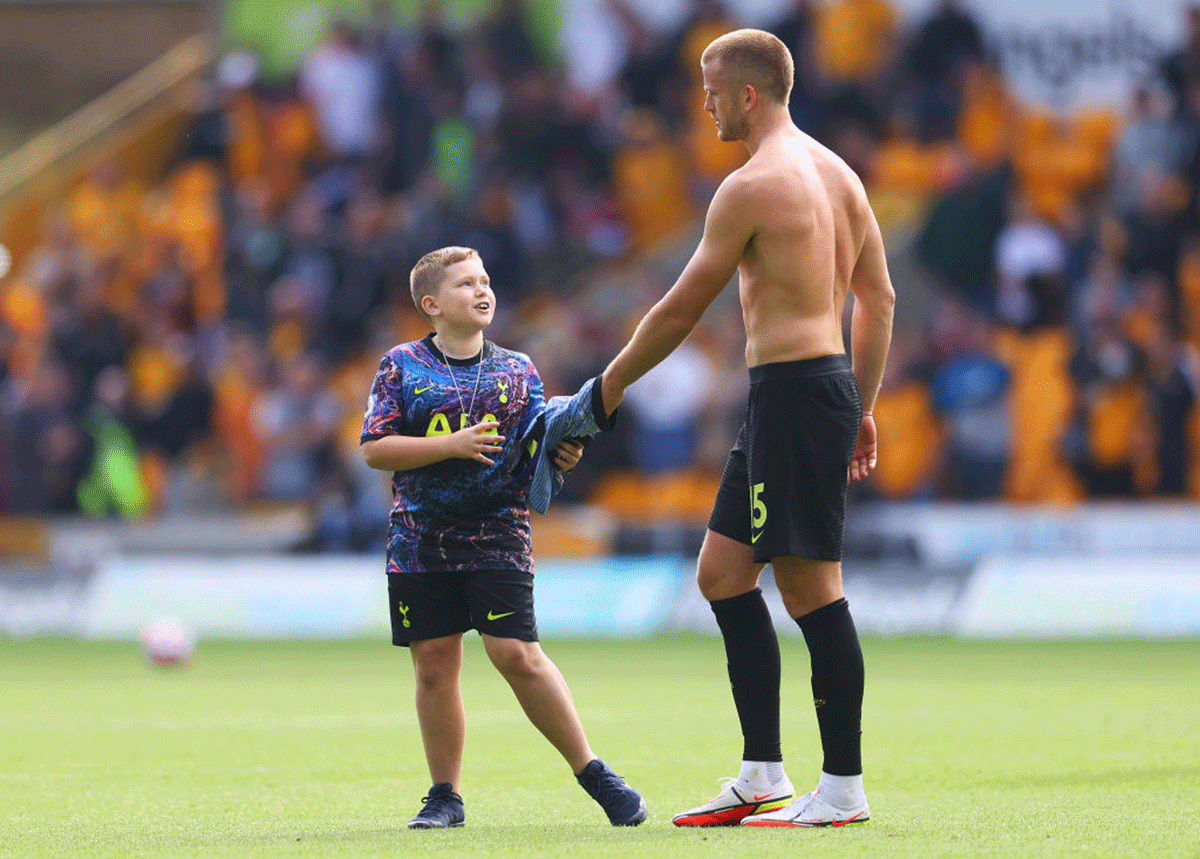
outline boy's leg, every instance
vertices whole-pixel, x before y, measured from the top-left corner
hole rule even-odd
[[[577,781],[600,805],[614,826],[637,826],[647,818],[647,807],[642,797],[591,751],[565,681],[556,666],[542,651],[539,642],[485,635],[483,637],[486,650],[493,663],[509,683],[530,720],[563,756],[571,767]]]
[[[450,783],[455,793],[459,791],[465,735],[465,715],[459,681],[463,657],[463,635],[459,634],[410,642],[416,682],[416,708],[432,784]]]
[[[489,658],[509,684],[530,721],[563,756],[577,776],[595,756],[589,746],[566,682],[555,665],[545,654],[537,641],[526,641],[483,634],[482,638]]]

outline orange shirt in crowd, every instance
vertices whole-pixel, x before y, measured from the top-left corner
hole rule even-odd
[[[884,0],[834,0],[818,7],[816,18],[816,43],[819,68],[834,83],[862,82],[874,77],[888,61],[896,28],[896,18],[892,5]]]

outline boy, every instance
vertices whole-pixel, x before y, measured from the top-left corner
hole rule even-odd
[[[394,472],[387,563],[393,644],[410,647],[416,678],[416,708],[433,786],[408,828],[421,829],[463,825],[464,809],[459,786],[466,723],[459,683],[465,630],[479,630],[489,658],[511,686],[527,716],[565,758],[581,786],[601,805],[613,825],[639,825],[648,814],[642,797],[591,752],[563,676],[539,647],[533,604],[533,583],[528,498],[529,474],[543,459],[535,429],[546,421],[542,382],[527,356],[498,347],[482,337],[495,312],[495,298],[479,254],[470,248],[448,247],[424,255],[411,270],[410,287],[414,302],[436,332],[419,341],[399,345],[384,356],[371,390],[361,438],[364,458],[371,467]],[[556,468],[566,471],[578,461],[583,447],[555,441]]]

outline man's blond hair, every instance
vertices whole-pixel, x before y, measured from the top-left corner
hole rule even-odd
[[[766,95],[781,104],[787,104],[794,79],[794,63],[790,52],[785,44],[773,34],[758,29],[739,29],[725,34],[712,41],[702,53],[701,64],[719,63],[723,72],[731,77],[738,87],[750,84],[761,94]]]
[[[419,259],[412,269],[410,275],[410,290],[413,301],[417,308],[427,319],[431,319],[422,306],[422,300],[425,296],[433,294],[442,284],[445,274],[445,269],[459,262],[474,258],[480,258],[478,251],[472,248],[457,246],[448,246],[427,253]]]

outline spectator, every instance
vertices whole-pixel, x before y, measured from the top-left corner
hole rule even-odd
[[[645,110],[632,110],[623,119],[623,141],[614,163],[614,188],[634,248],[644,248],[681,227],[691,214],[686,165],[674,141],[666,135],[655,115]]]
[[[24,379],[9,379],[4,404],[8,460],[4,471],[8,479],[6,494],[10,511],[17,514],[69,513],[78,510],[75,490],[86,466],[88,451],[85,438],[71,412],[71,385],[65,369],[54,360],[46,359],[36,364]]]
[[[224,272],[226,287],[226,320],[265,336],[267,329],[267,293],[270,285],[282,272],[287,239],[282,226],[272,214],[269,187],[263,179],[249,179],[237,186],[233,201],[234,207],[227,234]]]
[[[1135,93],[1131,113],[1118,137],[1113,153],[1111,183],[1113,203],[1118,213],[1127,214],[1138,206],[1144,184],[1155,177],[1178,172],[1184,165],[1187,143],[1183,127],[1169,118],[1166,106],[1148,87],[1141,87]]]
[[[350,199],[341,226],[341,233],[330,251],[335,275],[322,315],[326,321],[324,328],[325,352],[332,366],[342,362],[361,343],[371,316],[386,301],[387,261],[381,239],[384,213],[380,201],[373,191],[361,187]]]
[[[1071,326],[1077,340],[1081,342],[1086,338],[1094,323],[1099,319],[1118,317],[1124,314],[1132,299],[1131,287],[1124,275],[1118,262],[1105,252],[1099,251],[1093,256],[1086,278],[1079,288],[1071,313]]]
[[[1134,278],[1148,272],[1157,276],[1165,286],[1169,302],[1172,324],[1178,321],[1179,297],[1176,279],[1185,237],[1191,226],[1186,208],[1187,191],[1178,177],[1147,174],[1142,181],[1138,207],[1124,218],[1124,249],[1123,262],[1126,273]]]
[[[916,253],[919,261],[950,289],[983,312],[994,313],[996,300],[995,276],[997,241],[1005,226],[1005,215],[1010,183],[1007,173],[995,171],[970,177],[962,184],[951,189],[934,201],[917,238]]]
[[[898,28],[894,11],[888,0],[832,0],[821,5],[816,21],[817,35],[817,68],[828,86],[824,109],[826,134],[831,137],[842,124],[856,126],[877,140],[883,136],[888,114],[883,76],[894,60]]]
[[[907,66],[911,79],[905,100],[916,126],[921,141],[941,140],[953,136],[959,111],[963,69],[969,64],[984,60],[984,48],[982,36],[975,20],[960,7],[958,0],[939,0],[936,10],[920,25],[907,50]]]
[[[794,79],[789,102],[789,110],[794,121],[800,129],[814,136],[823,136],[821,107],[823,83],[817,67],[813,0],[791,0],[784,16],[771,27],[771,31],[787,46],[793,57]]]
[[[931,384],[932,406],[945,425],[947,445],[942,465],[945,488],[952,497],[967,501],[993,499],[999,496],[1005,477],[1012,440],[1007,395],[1011,375],[990,351],[990,323],[981,315],[947,307],[939,324],[956,327],[959,333],[943,332],[949,335],[950,355],[935,372]]]
[[[253,417],[253,425],[263,450],[263,467],[260,490],[264,498],[276,501],[296,501],[312,498],[330,469],[340,411],[335,400],[324,388],[325,372],[320,359],[311,352],[281,364],[279,384],[267,390],[260,399]]]
[[[1186,93],[1189,89],[1200,84],[1200,4],[1192,4],[1187,7],[1184,14],[1185,38],[1183,45],[1165,57],[1161,65],[1162,75],[1167,85],[1174,96],[1176,107],[1182,107],[1187,100]]]
[[[505,80],[514,80],[542,66],[536,45],[530,35],[525,21],[526,13],[523,0],[499,0],[492,13],[481,22],[480,28],[482,39],[496,59],[499,72]]]
[[[713,369],[704,354],[689,342],[684,342],[670,355],[628,389],[626,396],[632,427],[632,451],[635,464],[641,473],[650,474],[682,470],[693,462],[697,441],[698,422],[710,394]]]
[[[1151,491],[1160,496],[1180,496],[1185,493],[1191,468],[1188,434],[1196,400],[1196,368],[1194,359],[1186,364],[1186,354],[1174,341],[1165,328],[1159,327],[1147,351],[1147,391],[1148,423],[1154,434],[1154,480]]]
[[[347,21],[338,21],[333,24],[325,41],[306,60],[301,75],[301,89],[314,110],[323,140],[336,160],[359,162],[369,154],[376,140],[376,124],[380,85],[378,69],[363,51],[360,36]]]
[[[1081,392],[1077,439],[1072,445],[1076,467],[1089,495],[1094,497],[1131,496],[1136,492],[1135,463],[1144,411],[1144,392],[1138,378],[1143,358],[1121,334],[1118,319],[1102,318],[1095,321],[1089,335],[1071,361],[1071,371]]]
[[[128,398],[128,380],[123,370],[117,366],[108,366],[96,378],[94,399],[87,411],[84,423],[90,439],[90,468],[78,485],[79,510],[93,517],[113,515],[124,519],[141,517],[151,511],[151,498],[143,478],[139,456],[130,427],[131,419]]]
[[[107,287],[114,275],[114,265],[110,264],[86,273],[80,280],[74,300],[75,312],[57,315],[51,330],[51,340],[56,354],[62,362],[73,387],[72,406],[75,413],[81,413],[92,397],[92,388],[97,378],[104,369],[110,366],[123,364],[128,354],[129,334],[123,320],[107,307],[105,296]]]
[[[1011,202],[1010,219],[997,238],[995,255],[999,286],[996,310],[1001,321],[1020,327],[1028,325],[1034,321],[1039,311],[1038,302],[1030,288],[1032,278],[1040,278],[1033,285],[1040,286],[1047,280],[1057,280],[1062,276],[1066,261],[1066,246],[1059,232],[1036,216],[1022,195],[1014,194]]]

